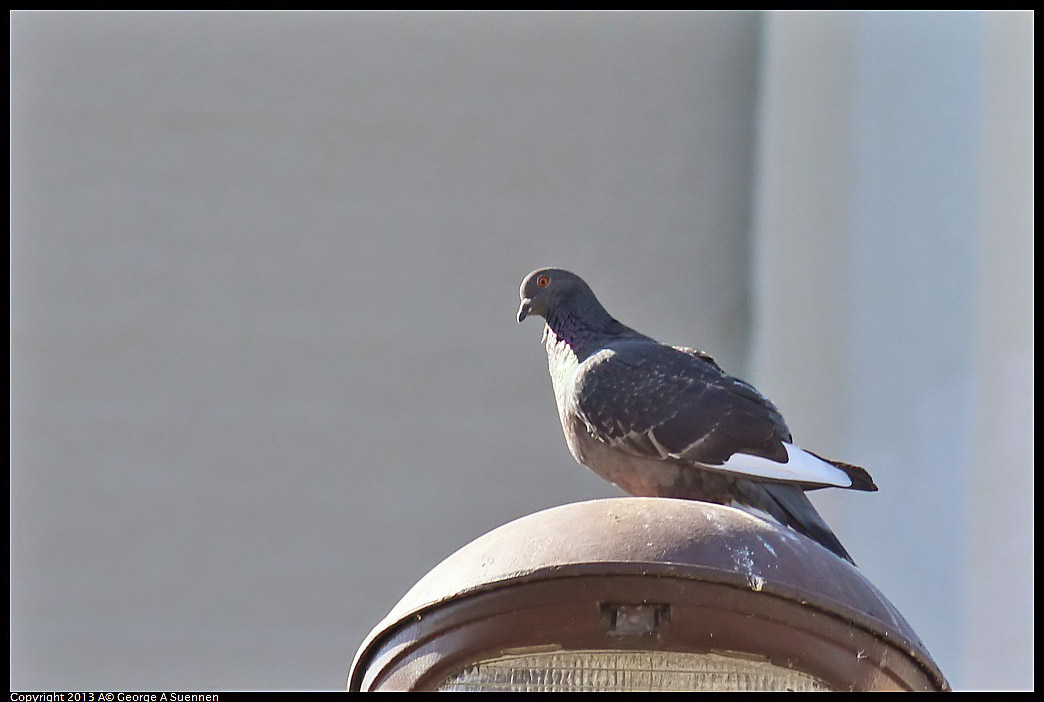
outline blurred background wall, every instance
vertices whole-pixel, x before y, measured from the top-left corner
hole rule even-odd
[[[803,446],[869,467],[881,492],[818,494],[814,498],[864,571],[906,615],[955,687],[1032,687],[1032,15],[1027,13],[13,13],[11,23],[11,688],[343,689],[348,663],[365,634],[415,581],[456,548],[499,524],[549,506],[618,493],[572,461],[561,438],[536,321],[516,326],[517,284],[534,267],[557,264],[583,274],[615,316],[666,342],[698,346],[774,398]]]
[[[832,456],[847,456],[870,468],[881,492],[857,495],[816,492],[812,497],[870,579],[882,588],[912,624],[956,688],[1032,687],[1033,533],[1033,281],[1033,30],[1025,13],[779,13],[765,17],[756,202],[752,375],[785,412],[796,438]]]

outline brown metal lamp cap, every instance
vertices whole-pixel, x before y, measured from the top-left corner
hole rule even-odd
[[[809,673],[834,689],[948,689],[947,683],[914,631],[890,602],[856,568],[804,536],[733,508],[687,500],[629,497],[568,504],[523,517],[490,531],[452,554],[420,580],[366,637],[350,670],[349,690],[433,689],[450,673],[474,662],[524,650],[601,650],[704,651],[757,657]],[[619,628],[628,620],[633,631]]]

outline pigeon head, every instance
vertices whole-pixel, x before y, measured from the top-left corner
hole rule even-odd
[[[576,300],[595,300],[594,295],[589,286],[578,276],[566,270],[555,268],[542,268],[532,272],[525,277],[520,287],[521,304],[518,311],[517,318],[519,324],[530,315],[536,315],[546,318],[564,305]]]

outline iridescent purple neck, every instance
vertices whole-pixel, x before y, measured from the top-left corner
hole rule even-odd
[[[614,319],[597,301],[593,300],[584,305],[582,310],[571,304],[560,304],[546,315],[546,324],[558,341],[567,344],[580,362],[604,347],[609,342],[623,338],[648,338]]]

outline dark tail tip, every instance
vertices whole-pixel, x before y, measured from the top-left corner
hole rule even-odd
[[[852,485],[846,489],[851,489],[872,492],[879,491],[871,476],[865,469],[857,465],[847,463],[826,458],[812,452],[805,450],[818,458],[842,470],[849,476],[852,481]]]
[[[834,461],[829,462],[845,471],[848,476],[852,479],[851,489],[873,492],[879,491],[871,476],[865,469],[857,465]]]

